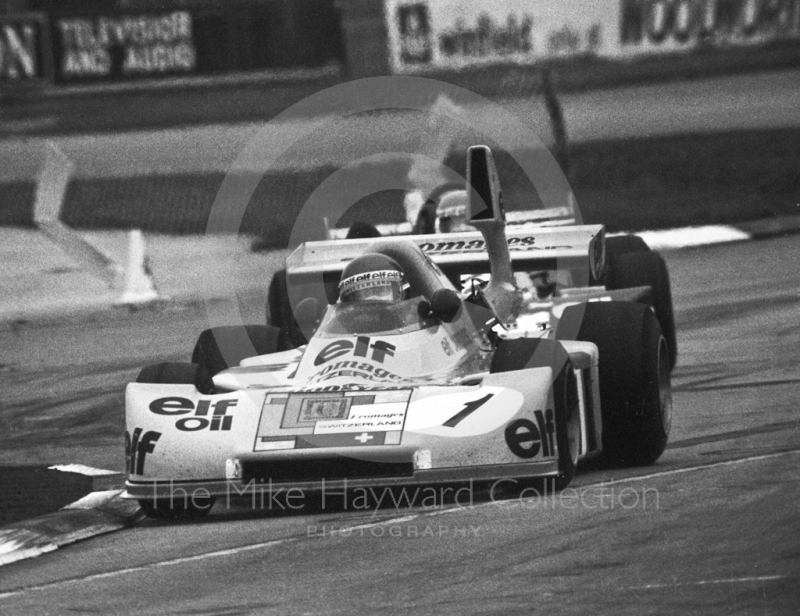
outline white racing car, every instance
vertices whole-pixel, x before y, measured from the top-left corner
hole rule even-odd
[[[309,343],[296,349],[282,350],[277,329],[269,326],[221,327],[202,332],[190,363],[149,365],[126,390],[127,497],[137,499],[149,516],[167,518],[203,515],[218,497],[250,497],[278,487],[335,493],[366,487],[423,486],[477,480],[489,482],[511,478],[551,478],[555,489],[568,485],[581,461],[600,455],[616,465],[653,464],[665,449],[671,420],[670,373],[675,354],[669,282],[662,262],[630,237],[607,243],[602,225],[556,227],[515,231],[506,227],[498,178],[489,148],[474,145],[467,156],[468,217],[477,232],[304,243],[287,259],[288,285],[299,301],[293,312]],[[548,294],[518,288],[519,273],[547,271],[584,286],[556,287]]]

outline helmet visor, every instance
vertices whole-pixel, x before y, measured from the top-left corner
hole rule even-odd
[[[347,303],[366,301],[377,301],[395,303],[402,301],[404,296],[403,277],[401,272],[392,270],[381,270],[356,275],[344,280],[339,284],[340,296],[341,301]]]

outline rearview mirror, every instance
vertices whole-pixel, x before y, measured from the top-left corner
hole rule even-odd
[[[320,314],[319,303],[317,299],[312,297],[307,297],[298,304],[294,312],[295,319],[301,330],[305,334],[309,332],[313,333],[320,321]]]
[[[448,289],[437,289],[434,293],[431,299],[431,312],[434,317],[444,322],[449,323],[455,319],[461,307],[462,303],[460,298],[455,291]]]

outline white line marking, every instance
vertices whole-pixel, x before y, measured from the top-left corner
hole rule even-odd
[[[6,553],[0,554],[0,565],[4,565],[12,563],[16,561],[39,556],[43,554],[57,549],[56,545],[51,544],[33,548],[17,549]],[[0,598],[4,595],[0,594]]]
[[[690,582],[650,584],[641,586],[628,587],[628,590],[638,590],[672,588],[721,584],[729,584],[755,582],[771,581],[790,578],[790,576],[784,575],[771,575],[769,576],[747,577],[725,579],[707,580],[703,580]]]
[[[720,462],[711,463],[676,469],[667,470],[650,474],[625,478],[609,481],[602,481],[582,487],[602,486],[617,485],[615,484],[639,481],[660,477],[685,473],[719,467],[736,465],[748,462],[757,461],[788,455],[793,455],[800,454],[800,450],[779,452]]]
[[[640,237],[653,249],[665,249],[689,247],[746,240],[751,239],[751,235],[735,227],[727,225],[707,225],[709,226],[691,227],[653,231],[641,231],[634,233]],[[609,234],[610,237],[625,234]]]
[[[55,470],[65,472],[77,473],[90,476],[118,475],[121,472],[95,468],[80,464],[68,464],[66,465],[56,465],[48,467],[49,470]]]
[[[184,557],[155,562],[144,565],[132,567],[85,576],[56,581],[36,586],[32,586],[4,592],[0,592],[0,599],[6,598],[27,592],[44,590],[64,585],[108,578],[131,573],[155,569],[213,558],[233,555],[246,552],[300,541],[306,536],[296,536],[287,538],[274,540]],[[339,533],[402,522],[416,519],[417,515],[399,517],[372,523],[355,525],[351,527],[343,527],[337,531]]]
[[[97,508],[107,504],[112,500],[120,495],[125,490],[107,490],[101,491],[93,492],[74,502],[63,507],[63,509],[78,509],[89,510]]]
[[[718,467],[740,464],[745,462],[756,461],[787,455],[800,454],[800,450],[791,450],[793,451],[780,452],[721,462],[712,463],[677,469],[666,470],[660,472],[609,481],[603,481],[577,486],[581,488],[602,487],[624,483],[639,481],[666,476]],[[492,500],[488,502],[440,510],[428,513],[420,513],[419,517],[430,517],[438,515],[446,515],[463,511],[472,510],[498,505],[498,501]],[[528,502],[541,498],[541,496],[534,496],[523,501]]]
[[[44,590],[58,586],[107,578],[139,571],[143,571],[196,561],[204,559],[240,553],[298,541],[300,537],[281,539],[217,551],[186,557],[177,558],[158,562],[85,576],[56,581],[36,586],[27,587],[0,593],[0,599],[17,595],[27,592]]]

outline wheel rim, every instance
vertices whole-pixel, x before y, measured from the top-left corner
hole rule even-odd
[[[581,430],[579,406],[579,402],[577,392],[577,380],[573,369],[570,365],[566,384],[566,390],[565,394],[566,398],[567,426],[567,440],[569,456],[573,466],[577,466],[579,454],[581,435]]]
[[[659,404],[662,427],[665,434],[669,435],[671,429],[672,419],[672,399],[670,373],[670,366],[669,355],[664,337],[662,336],[659,343],[658,367]]]

